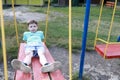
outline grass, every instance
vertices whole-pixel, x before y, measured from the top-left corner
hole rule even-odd
[[[49,14],[50,19],[48,23],[47,41],[46,41],[48,46],[52,45],[53,44],[58,46],[61,47],[68,49],[68,7],[50,7],[50,16]],[[83,28],[84,21],[85,7],[73,7],[72,10],[72,45],[73,51],[75,51],[81,49],[81,44]],[[98,20],[99,15],[99,11],[100,7],[98,6],[94,7],[91,7],[90,18],[88,31],[87,44],[87,49],[89,49],[89,47],[93,47],[94,43],[95,36],[96,32],[95,32]],[[12,51],[13,54],[16,54],[18,49],[17,49],[18,47],[16,43],[16,38],[15,34],[14,25],[13,21],[6,21],[5,24],[6,43],[7,47],[7,52],[11,52]],[[104,39],[107,39],[108,33],[108,31],[110,24],[112,13],[113,8],[108,8],[104,7],[101,19],[100,27],[99,31],[99,35],[98,36]],[[120,9],[119,8],[116,12],[111,35],[111,41],[116,41],[117,37],[119,34],[119,26],[118,26],[120,21],[119,19],[120,15],[119,13]],[[20,43],[22,40],[22,36],[23,32],[27,30],[26,24],[22,24],[18,23],[19,37]],[[38,12],[47,14],[46,13],[47,7],[34,7],[28,6],[30,7],[32,12]],[[39,23],[40,29],[44,31],[45,31],[46,22],[44,21],[40,22]],[[11,53],[8,53],[8,55],[11,55]],[[13,49],[15,50],[11,50],[12,49]]]
[[[23,5],[43,5],[43,0],[14,0],[14,4]],[[11,0],[7,0],[7,4],[11,4],[13,2]],[[3,2],[4,4],[4,1]]]
[[[72,79],[73,80],[80,80],[79,77],[78,73],[79,74],[78,72],[77,72],[73,74]],[[83,75],[82,79],[83,78],[82,80],[90,80],[89,76],[88,78],[87,75]]]

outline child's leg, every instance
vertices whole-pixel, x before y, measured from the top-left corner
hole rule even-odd
[[[61,68],[61,63],[58,61],[54,61],[56,62],[50,63],[48,64],[43,66],[41,69],[41,71],[45,73],[46,72],[53,72]]]
[[[16,70],[19,70],[24,72],[27,73],[31,72],[31,68],[30,67],[25,65],[22,61],[20,61],[17,59],[13,59],[11,62],[12,67]]]
[[[30,50],[28,54],[28,52],[24,53],[26,54],[25,60],[24,58],[24,61],[20,61],[17,59],[13,59],[11,63],[12,67],[16,70],[20,70],[26,73],[27,73],[31,72],[31,68],[28,66],[31,62],[32,54],[32,50],[30,53]]]
[[[41,64],[42,64],[43,67],[41,69],[42,72],[52,72],[58,70],[56,69],[60,69],[61,65],[61,63],[57,61],[56,61],[52,63],[48,63],[45,56],[45,51],[44,47],[40,47],[38,50],[39,59]]]
[[[31,60],[33,56],[33,52],[31,51],[25,51],[26,56],[23,61],[24,63],[28,65],[31,64]]]
[[[45,51],[44,47],[40,47],[38,50],[39,61],[42,65],[42,66],[46,64],[47,63],[48,63],[45,56]]]

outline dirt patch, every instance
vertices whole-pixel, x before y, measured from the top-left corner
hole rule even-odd
[[[106,60],[104,59],[98,54],[94,51],[90,51],[92,52],[86,52],[85,60],[84,71],[84,75],[88,76],[90,79],[91,80],[120,80],[120,59],[114,59]],[[69,77],[68,70],[69,72],[68,68],[69,70],[68,66],[69,68],[68,64],[69,66],[68,59],[68,50],[63,49],[63,48],[52,47],[51,46],[50,51],[52,55],[55,59],[56,60],[57,60],[61,61],[63,65],[62,70],[63,73],[66,79],[69,80],[68,77],[69,79],[68,75]],[[79,70],[80,56],[80,54],[74,54],[73,52],[72,58],[73,62],[72,63],[73,69],[73,73],[76,72],[80,71]]]
[[[15,7],[15,14],[17,22],[21,23],[25,23],[29,21],[30,20],[43,21],[47,20],[46,19],[46,14],[35,12],[31,12],[29,8],[27,7],[22,6],[18,7]],[[9,9],[4,9],[4,19],[9,21],[14,19],[14,13],[11,8]]]

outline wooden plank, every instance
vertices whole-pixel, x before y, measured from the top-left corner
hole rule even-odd
[[[18,71],[17,69],[15,76],[15,80],[32,80],[32,74],[28,73],[23,73],[22,71]],[[24,48],[25,44],[23,43],[21,43],[20,46],[18,56],[18,60],[23,61],[23,60],[25,56],[24,52]]]
[[[51,72],[50,75],[52,79],[53,80],[65,80],[65,79],[60,70],[56,70],[58,71]],[[53,62],[54,62],[54,60],[50,53],[45,44],[44,45],[46,50],[46,54],[45,55],[49,63],[50,61],[50,63]]]
[[[41,71],[41,67],[42,67],[39,61],[39,58],[36,57],[32,59],[32,64],[33,72],[34,80],[50,80],[49,77],[48,73],[42,73]]]
[[[39,58],[33,58],[32,61],[33,77],[33,80],[50,80],[48,73],[42,73],[41,70],[41,64],[39,62]],[[22,71],[16,71],[16,73],[15,80],[32,80],[32,74],[28,73],[30,74],[23,73]],[[53,80],[65,80],[63,75],[62,74],[60,70],[57,70],[57,71],[50,73],[50,75],[52,79]],[[22,54],[24,53],[24,49],[25,43],[21,43],[20,46],[18,58],[18,60],[22,60],[21,61],[24,59],[25,55],[26,54]],[[48,61],[50,62],[54,62],[54,60],[51,55],[49,51],[45,45],[46,51],[45,55]]]
[[[119,58],[120,58],[120,44],[109,44],[107,48],[106,55],[105,54],[105,52],[106,44],[100,44],[95,46],[95,49],[103,58],[104,56],[105,55],[106,59]]]

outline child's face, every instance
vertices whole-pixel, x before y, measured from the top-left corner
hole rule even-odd
[[[38,28],[38,27],[34,22],[33,24],[29,24],[28,28],[30,32],[36,32]]]

